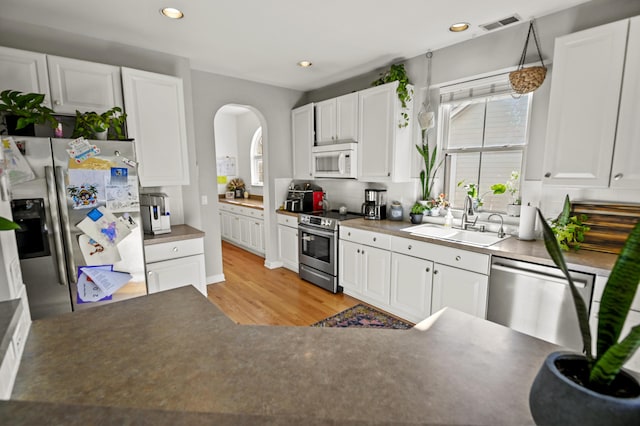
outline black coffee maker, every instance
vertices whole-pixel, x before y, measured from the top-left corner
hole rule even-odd
[[[365,189],[365,201],[362,205],[362,213],[365,219],[374,220],[386,220],[386,189]]]

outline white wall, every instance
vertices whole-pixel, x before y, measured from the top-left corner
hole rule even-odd
[[[237,130],[236,115],[225,111],[225,106],[216,113],[214,119],[214,132],[216,143],[216,159],[235,159],[236,163],[236,173],[232,175],[228,175],[226,179],[230,180],[239,176],[241,172],[238,162],[238,143]],[[224,194],[226,189],[226,184],[218,184],[218,194]]]

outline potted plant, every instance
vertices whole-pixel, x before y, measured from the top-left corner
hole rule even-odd
[[[428,207],[418,202],[416,202],[412,207],[410,211],[410,217],[411,223],[415,224],[419,224],[423,222],[422,221],[425,210],[428,210]]]
[[[227,185],[227,191],[234,192],[234,198],[243,198],[245,186],[244,182],[239,178],[233,178]]]
[[[43,105],[45,94],[29,93],[24,93],[14,90],[5,90],[0,93],[0,111],[4,116],[8,134],[12,135],[29,136],[35,136],[35,124],[42,124],[49,123],[53,129],[59,124],[53,116],[54,111]]]
[[[442,193],[440,193],[438,197],[431,200],[431,204],[432,206],[430,212],[431,216],[439,216],[441,212],[442,209],[446,209],[449,205],[449,203],[446,199],[446,194]]]
[[[401,113],[401,120],[398,126],[399,128],[407,127],[409,123],[409,115],[407,111],[407,104],[411,99],[414,92],[407,87],[410,83],[403,64],[394,64],[385,72],[380,74],[380,78],[371,83],[372,86],[377,86],[396,81],[399,82],[396,92],[400,101],[403,110]]]
[[[464,186],[467,195],[471,198],[473,205],[473,210],[476,211],[483,205],[482,199],[479,195],[479,190],[478,185],[474,183],[470,183],[466,184],[464,180],[457,182],[457,187]]]
[[[92,111],[82,113],[76,110],[76,121],[72,137],[73,138],[83,137],[89,139],[107,140],[110,128],[115,134],[115,139],[124,139],[124,130],[126,122],[126,113],[123,113],[121,107],[114,107],[100,114]]]
[[[443,163],[444,159],[437,162],[437,146],[430,152],[427,134],[427,129],[422,129],[423,137],[423,145],[416,145],[416,148],[423,159],[424,163],[424,169],[420,171],[421,193],[421,200],[425,201],[429,199],[434,184],[436,173]]]
[[[578,251],[580,247],[580,243],[584,241],[584,234],[591,229],[582,223],[587,220],[587,216],[583,214],[571,216],[571,205],[568,194],[566,195],[563,207],[563,210],[557,218],[551,221],[550,227],[561,249],[565,251],[572,249]]]
[[[520,172],[514,169],[511,173],[509,178],[505,184],[500,183],[492,185],[491,188],[494,194],[500,194],[509,193],[511,197],[511,203],[507,205],[507,215],[518,217],[520,216],[521,200],[518,194],[519,190]]]
[[[588,308],[578,292],[569,272],[559,244],[551,228],[538,209],[538,213],[543,229],[544,243],[551,258],[564,274],[570,286],[584,344],[583,355],[567,352],[555,352],[549,355],[538,373],[531,388],[529,401],[532,414],[537,424],[554,425],[578,424],[582,426],[599,424],[616,425],[640,424],[640,384],[621,367],[633,355],[640,345],[640,325],[635,325],[626,337],[620,340],[621,332],[640,281],[640,223],[636,224],[627,239],[609,277],[603,292],[599,311],[596,343],[597,355],[592,355],[592,339],[589,327]]]

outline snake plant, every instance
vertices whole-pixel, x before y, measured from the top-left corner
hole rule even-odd
[[[544,218],[539,209],[538,214],[542,224],[545,247],[553,261],[562,271],[569,283],[578,318],[584,346],[583,351],[587,360],[589,371],[589,382],[585,386],[596,391],[606,389],[616,377],[624,364],[640,346],[640,324],[634,326],[626,337],[620,340],[620,335],[640,281],[640,223],[636,224],[627,239],[618,257],[605,286],[600,305],[596,345],[597,349],[595,357],[592,353],[592,339],[589,327],[588,309],[571,278],[560,246],[551,228]]]

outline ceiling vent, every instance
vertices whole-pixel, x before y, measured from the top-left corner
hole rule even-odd
[[[513,14],[513,15],[500,19],[496,21],[480,25],[480,27],[487,31],[490,31],[502,28],[508,25],[519,22],[522,20],[517,14]]]

